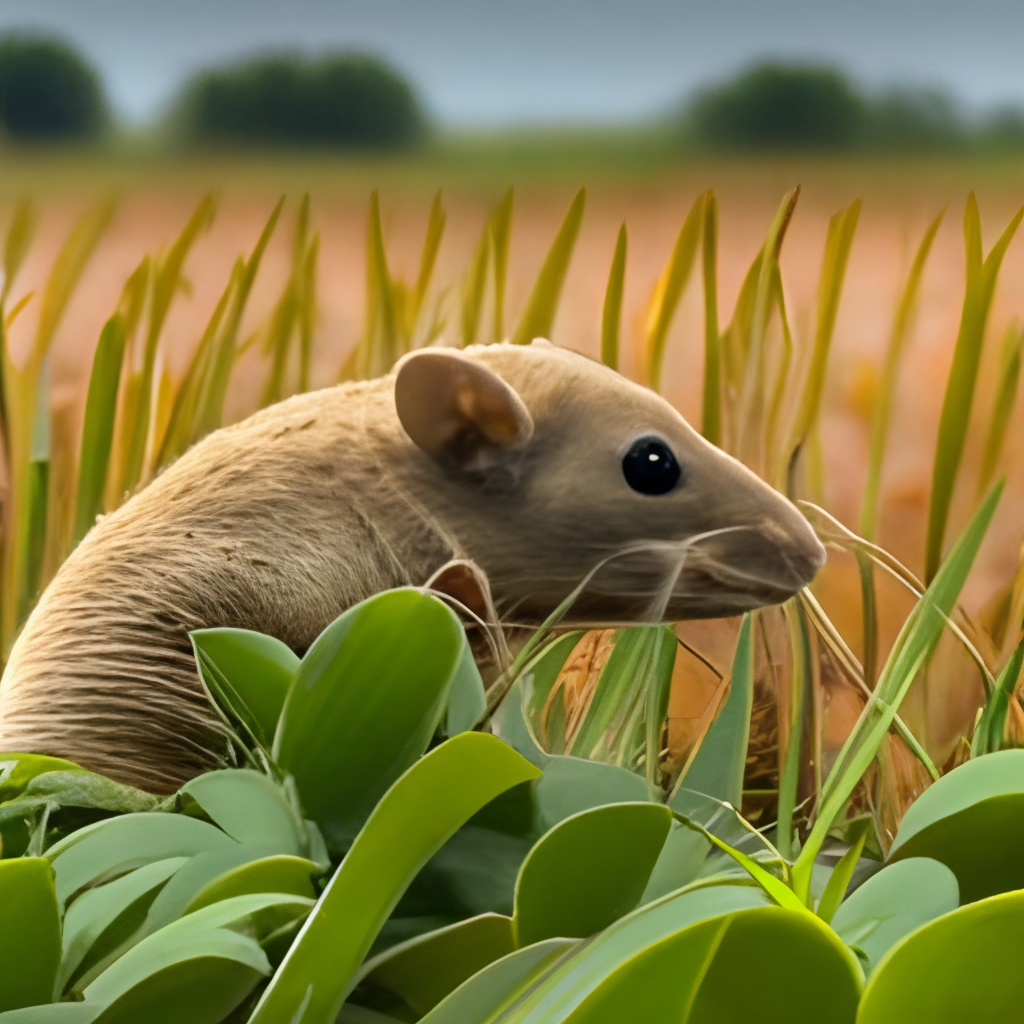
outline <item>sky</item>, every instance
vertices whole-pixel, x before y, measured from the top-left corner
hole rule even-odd
[[[287,0],[0,0],[0,29],[34,27],[57,31],[84,52],[103,74],[113,105],[126,119],[137,122],[158,114],[188,75],[197,69],[264,50],[290,48],[316,53],[332,49],[361,49],[387,58],[414,82],[429,112],[443,125],[471,127],[537,123],[624,121],[654,116],[672,109],[695,90],[764,57],[837,64],[869,89],[895,84],[915,84],[946,89],[969,109],[1005,103],[1024,104],[1024,1],[1015,0],[700,0]]]

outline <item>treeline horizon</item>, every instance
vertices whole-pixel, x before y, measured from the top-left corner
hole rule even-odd
[[[51,34],[27,30],[0,34],[0,144],[78,143],[99,147],[129,138],[145,138],[169,149],[228,148],[413,149],[433,137],[471,133],[440,125],[429,115],[413,83],[389,62],[357,50],[341,50],[314,57],[295,50],[266,52],[208,67],[188,77],[165,108],[142,125],[127,125],[116,116],[100,71],[69,43]],[[1024,104],[1005,104],[972,115],[944,91],[910,85],[870,91],[839,69],[826,63],[774,61],[754,62],[730,77],[697,90],[668,113],[597,127],[597,131],[648,129],[659,132],[678,153],[768,151],[947,153],[1008,150],[1024,152]],[[514,137],[525,129],[523,125],[480,129],[480,134]]]

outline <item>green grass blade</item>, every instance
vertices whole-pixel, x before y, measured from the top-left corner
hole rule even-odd
[[[934,652],[990,523],[1003,488],[1001,482],[990,493],[975,514],[904,625],[881,672],[878,683],[853,730],[841,749],[825,782],[815,823],[794,869],[802,887],[809,887],[811,866],[829,830],[842,812],[854,789],[876,756],[914,679]]]
[[[565,278],[582,221],[586,199],[586,189],[581,189],[574,199],[542,266],[524,309],[510,338],[515,344],[527,344],[535,337],[548,337],[551,333]]]
[[[703,223],[707,195],[703,192],[693,204],[685,219],[667,263],[657,284],[648,309],[644,345],[647,381],[653,390],[660,390],[662,368],[668,333],[678,305],[692,272]]]
[[[971,757],[975,758],[1002,749],[1004,745],[1005,728],[1010,702],[1014,697],[1024,664],[1024,638],[1018,644],[1011,657],[998,676],[994,687],[986,702],[974,731],[971,744]]]
[[[438,190],[432,203],[416,282],[407,311],[408,319],[406,329],[407,338],[412,339],[417,336],[417,327],[431,281],[446,223],[446,215],[442,205],[442,194]]]
[[[816,329],[809,367],[791,436],[790,452],[798,451],[817,424],[822,399],[829,356],[848,259],[862,204],[859,198],[830,219],[818,288]]]
[[[792,860],[796,847],[795,813],[798,805],[806,730],[810,709],[813,674],[810,634],[804,610],[796,601],[789,601],[782,607],[790,633],[791,665],[788,707],[789,712],[785,746],[780,748],[781,757],[777,819],[777,847],[786,860]]]
[[[504,324],[508,261],[514,197],[513,190],[510,186],[492,216],[490,224],[491,245],[493,252],[493,276],[494,284],[493,329],[492,340],[499,341],[504,338]]]
[[[490,250],[488,231],[486,228],[475,249],[469,264],[463,276],[461,291],[460,322],[460,340],[463,347],[477,343],[486,284]]]
[[[963,309],[941,413],[933,472],[925,556],[925,579],[930,582],[934,578],[940,564],[954,490],[963,455],[988,317],[997,279],[1005,253],[1024,215],[1024,207],[1017,212],[987,257],[982,260],[980,222],[976,200],[972,192],[967,201],[964,226],[967,255],[967,281]]]
[[[606,290],[602,316],[601,359],[604,364],[617,370],[619,365],[619,345],[625,269],[627,255],[628,239],[626,225],[622,224],[618,234]]]
[[[78,478],[73,537],[76,545],[86,534],[102,510],[111,452],[120,378],[127,339],[122,316],[116,314],[104,325],[94,357],[87,396],[78,469]]]
[[[3,280],[0,286],[0,311],[4,310],[16,277],[23,263],[35,234],[37,219],[34,205],[26,198],[18,203],[6,234],[3,257]]]
[[[1002,453],[1010,420],[1016,400],[1021,370],[1022,356],[1024,349],[1024,323],[1015,318],[1006,331],[1000,351],[996,397],[994,402],[979,475],[978,490],[979,499],[989,489],[995,477],[997,466]]]
[[[704,293],[705,329],[703,394],[702,409],[702,435],[713,444],[720,445],[722,441],[722,366],[721,339],[719,333],[717,283],[717,238],[718,204],[714,193],[709,189],[705,196],[703,234],[702,266]]]
[[[829,878],[816,909],[817,915],[827,923],[831,922],[845,895],[865,845],[869,830],[870,822],[866,820],[858,826],[858,835],[853,844],[845,853],[833,870]]]
[[[944,208],[929,225],[918,247],[901,296],[889,341],[872,420],[867,477],[860,510],[859,533],[867,540],[874,540],[877,521],[882,468],[899,371],[902,363],[917,303],[923,271],[937,232],[946,212]]]

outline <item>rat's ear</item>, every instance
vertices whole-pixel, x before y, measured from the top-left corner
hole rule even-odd
[[[525,405],[513,389],[491,369],[452,350],[426,349],[410,354],[399,362],[395,384],[395,403],[399,419],[406,432],[416,445],[440,462],[471,472],[485,471],[505,462],[520,451],[532,435],[533,421]]]

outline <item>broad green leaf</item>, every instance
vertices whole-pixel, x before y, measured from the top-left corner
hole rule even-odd
[[[474,814],[502,792],[537,777],[539,771],[509,747],[487,734],[468,732],[449,739],[407,770],[381,799],[321,897],[252,1016],[249,1024],[275,1024],[285,1018],[293,1024],[329,1024],[334,1020],[373,941],[415,875],[451,835]],[[324,948],[332,951],[329,958],[322,957]]]
[[[668,261],[658,281],[647,312],[644,343],[647,381],[653,390],[660,391],[662,367],[669,329],[693,268],[703,222],[706,194],[701,194],[693,204],[681,228]]]
[[[926,547],[926,581],[931,581],[939,569],[953,494],[964,450],[984,341],[986,326],[999,272],[1007,249],[1024,215],[1024,207],[1017,212],[987,257],[982,260],[979,213],[973,191],[968,197],[964,225],[967,254],[967,281],[963,309],[941,413],[933,472]]]
[[[538,823],[542,831],[546,831],[555,825],[574,815],[587,810],[613,804],[643,802],[647,797],[647,786],[641,777],[621,767],[573,757],[553,757],[547,763],[543,776],[536,785],[536,796]]]
[[[185,816],[153,812],[146,812],[108,819],[78,830],[49,849],[47,853],[56,874],[56,891],[61,904],[83,887],[96,884],[152,862],[173,857],[188,857],[211,850],[230,850],[238,845],[218,828],[205,822]]]
[[[566,939],[552,939],[510,953],[471,977],[447,997],[421,1020],[421,1024],[489,1024],[498,1020],[503,1010],[513,1005],[522,994],[568,952],[580,943]]]
[[[817,818],[794,868],[794,885],[799,893],[807,893],[811,867],[825,837],[874,758],[894,721],[900,706],[915,677],[934,651],[986,532],[1002,490],[999,484],[975,514],[901,630],[880,675],[878,683],[853,730],[841,749],[823,786]]]
[[[646,906],[624,917],[564,958],[517,1001],[515,1008],[501,1018],[503,1024],[552,1024],[566,1019],[615,972],[629,963],[644,950],[660,943],[686,928],[745,909],[763,906],[766,899],[759,888],[744,885],[721,884],[690,887]]]
[[[884,867],[860,886],[839,906],[830,923],[842,940],[863,953],[867,961],[866,972],[870,972],[892,946],[917,928],[956,909],[959,903],[959,891],[955,875],[944,865],[928,858],[910,858]]]
[[[712,845],[702,834],[673,821],[673,826],[666,840],[641,899],[642,904],[650,903],[670,893],[693,883],[698,877]]]
[[[610,976],[578,1010],[567,1017],[551,1017],[552,1022],[564,1019],[576,1024],[602,1024],[613,1021],[677,1021],[683,1024],[722,1024],[726,1022],[756,1020],[776,1024],[853,1024],[861,985],[861,972],[853,956],[826,926],[811,915],[768,907],[747,910],[692,926],[640,952],[632,961]]]
[[[961,902],[971,902],[999,893],[1024,888],[1024,761],[1024,750],[1004,750],[969,761],[950,772],[926,790],[910,807],[902,820],[889,854],[890,862],[915,857],[930,857],[948,866],[958,878]]]
[[[521,868],[516,888],[513,924],[516,944],[519,948],[554,937],[583,938],[596,933],[633,909],[641,898],[672,824],[672,812],[662,805],[650,803],[619,803],[582,812],[555,825],[533,848]]]
[[[733,657],[729,695],[703,739],[694,759],[677,785],[708,795],[738,808],[742,803],[743,781],[747,751],[754,679],[752,640],[752,618],[748,613],[742,620]]]
[[[86,771],[72,762],[59,758],[42,755],[21,753],[0,753],[0,804],[18,797],[34,778],[45,773],[56,771]]]
[[[189,860],[185,856],[155,861],[107,883],[88,890],[72,902],[65,913],[63,925],[63,947],[60,988],[65,989],[85,972],[91,969],[132,939],[142,926],[152,901],[171,876]]]
[[[602,362],[611,368],[617,370],[619,365],[619,342],[623,293],[628,241],[626,225],[622,224],[618,234],[606,290],[602,316],[602,327],[600,353]]]
[[[186,914],[229,898],[246,895],[265,893],[284,893],[314,899],[317,894],[312,880],[322,874],[318,864],[304,858],[287,855],[277,855],[252,861],[226,872],[207,885],[195,896],[185,909]]]
[[[0,861],[0,1012],[51,1001],[54,997],[61,954],[61,924],[51,865],[45,858],[22,858]]]
[[[285,703],[274,745],[276,762],[295,779],[304,809],[336,841],[351,840],[388,787],[425,751],[440,722],[467,642],[460,621],[443,602],[411,588],[385,592],[356,605],[332,623],[314,642],[301,663]]]
[[[23,795],[27,798],[46,798],[48,802],[64,807],[87,808],[123,813],[129,813],[153,810],[159,803],[158,798],[147,792],[99,774],[74,768],[70,770],[53,770],[36,776],[26,786]]]
[[[281,854],[302,855],[305,845],[299,822],[280,788],[265,775],[249,769],[224,769],[203,774],[185,784],[179,792],[192,798],[215,824],[239,843],[278,847]]]
[[[240,957],[232,957],[229,950],[215,947],[209,955],[197,955],[153,971],[113,1001],[92,1021],[96,1024],[194,1024],[220,1024],[253,991],[266,972]],[[236,935],[239,947],[249,942]]]
[[[471,649],[467,643],[463,649],[451,683],[450,694],[445,714],[444,731],[448,737],[473,728],[485,713],[486,707],[486,694],[482,678]]]
[[[944,915],[908,935],[888,952],[878,965],[865,988],[857,1018],[857,1024],[903,1024],[920,1021],[930,1024],[961,1024],[966,1021],[986,1024],[1014,1020],[1024,1002],[1024,976],[1020,970],[1024,892],[1013,892],[995,896]]]
[[[233,960],[262,975],[270,974],[270,965],[258,942],[286,921],[306,915],[314,901],[284,894],[262,894],[236,897],[196,911],[168,925],[128,950],[83,991],[86,1001],[109,1005],[150,976],[175,964],[208,958]]]
[[[0,1024],[91,1024],[102,1011],[103,1007],[97,1005],[77,1002],[39,1005],[0,1013]]]
[[[395,993],[418,1014],[426,1014],[468,979],[489,965],[512,953],[515,948],[511,919],[497,914],[484,914],[426,934],[394,947],[367,963],[360,973],[363,981]]]
[[[530,295],[510,339],[515,344],[527,344],[537,337],[547,338],[551,333],[562,289],[583,216],[586,198],[586,189],[581,189],[576,195],[542,266]]]
[[[200,664],[213,665],[219,674],[218,681],[230,688],[223,698],[233,706],[224,710],[239,716],[251,730],[257,725],[256,739],[269,749],[289,687],[298,669],[300,659],[284,644],[275,638],[248,630],[217,628],[194,631],[190,636]],[[237,708],[239,699],[245,708]]]

